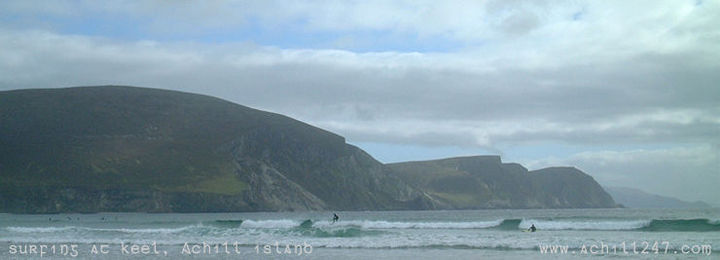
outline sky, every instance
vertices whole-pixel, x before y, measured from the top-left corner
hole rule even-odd
[[[501,155],[504,162],[519,162],[531,170],[552,166],[574,166],[593,176],[601,185],[627,187],[686,200],[701,200],[720,206],[720,97],[720,1],[699,0],[607,1],[419,1],[188,1],[28,1],[0,0],[0,90],[98,85],[127,85],[178,90],[215,96],[258,109],[284,114],[339,134],[384,163],[472,155]]]

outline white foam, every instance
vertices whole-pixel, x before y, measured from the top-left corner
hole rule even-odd
[[[334,223],[327,221],[320,221],[313,223],[313,227],[325,228],[328,227],[340,227],[355,226],[364,229],[479,229],[499,226],[503,220],[486,221],[462,222],[400,222],[380,221],[354,220],[342,221]]]
[[[55,227],[6,227],[7,230],[11,232],[22,233],[51,233],[60,232],[65,233],[71,231],[88,231],[111,232],[134,233],[176,233],[188,230],[194,228],[199,228],[203,225],[194,225],[192,226],[187,226],[175,228],[159,228],[139,229],[117,228],[102,228],[80,227],[75,226]]]
[[[241,223],[240,227],[245,228],[259,228],[276,229],[291,228],[298,227],[301,222],[294,220],[282,219],[277,220],[245,220]]]
[[[519,225],[519,229],[528,229],[533,223],[537,229],[544,230],[630,230],[639,229],[650,225],[651,220],[571,220],[546,220],[524,219]]]
[[[6,227],[6,231],[7,230],[11,232],[22,233],[41,233],[58,232],[67,231],[75,229],[79,228],[78,227],[72,226],[66,226],[64,227]]]
[[[151,233],[155,234],[162,233],[177,233],[196,228],[202,228],[202,225],[194,225],[192,226],[187,226],[175,228],[161,228],[139,229],[129,229],[125,228],[111,229],[99,229],[89,228],[86,230],[95,231],[115,232],[130,233]]]
[[[349,239],[315,240],[312,241],[314,247],[343,248],[372,248],[376,249],[389,248],[445,248],[450,247],[465,248],[488,249],[532,249],[537,245],[537,241],[533,239],[514,236],[515,237],[494,237],[489,240],[487,236],[479,235],[483,233],[461,235],[450,233],[442,233],[430,232],[414,233],[414,231],[412,236],[391,234],[370,239]]]

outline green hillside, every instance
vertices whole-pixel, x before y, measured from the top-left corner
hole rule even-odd
[[[99,86],[56,89],[31,89],[0,92],[0,212],[35,213],[119,211],[172,212],[336,210],[456,209],[473,208],[613,207],[614,202],[591,177],[573,168],[554,168],[530,172],[520,165],[501,163],[499,157],[485,156],[383,165],[360,149],[346,143],[343,137],[284,116],[250,108],[209,96],[165,90],[119,86]]]
[[[405,203],[419,195],[401,182],[382,173],[382,165],[358,149],[346,144],[342,137],[284,116],[253,109],[208,96],[156,89],[114,86],[57,89],[37,89],[0,92],[0,191],[6,211],[35,212],[117,210],[166,211],[297,210],[330,208],[343,209],[389,209],[409,206]],[[74,201],[93,201],[91,196],[104,196],[105,201],[80,204]],[[123,206],[125,200],[139,209]],[[227,204],[213,206],[213,200]],[[207,205],[193,205],[196,201]]]
[[[513,163],[502,163],[499,156],[475,156],[426,161],[397,163],[387,165],[390,172],[415,187],[426,192],[441,208],[462,209],[503,208],[575,208],[614,207],[615,203],[609,195],[588,175],[574,168],[566,167],[558,167],[542,169],[537,171],[529,171],[521,165]]]

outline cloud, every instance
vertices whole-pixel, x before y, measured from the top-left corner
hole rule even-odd
[[[9,17],[32,18],[15,20],[9,19],[7,24],[20,23],[46,18],[49,22],[62,23],[63,19],[91,18],[98,19],[105,17],[132,22],[133,31],[189,37],[221,31],[227,33],[237,33],[244,29],[272,31],[300,31],[308,33],[327,32],[339,32],[343,33],[363,31],[388,32],[403,35],[413,35],[428,40],[439,38],[464,42],[469,46],[507,44],[508,36],[522,44],[541,45],[554,45],[562,48],[580,43],[591,43],[597,48],[603,46],[649,47],[668,46],[685,43],[682,36],[694,36],[697,30],[704,32],[711,31],[717,21],[718,4],[714,2],[697,5],[692,1],[633,1],[569,2],[553,3],[542,1],[511,1],[499,0],[483,2],[458,0],[450,1],[392,1],[371,0],[367,1],[207,1],[200,3],[189,1],[102,1],[53,1],[40,5],[23,1],[3,1],[0,5],[0,13]],[[517,34],[526,34],[534,32],[525,39],[516,39]],[[582,19],[574,19],[580,11]]]
[[[716,129],[720,126],[720,89],[714,86],[720,79],[720,64],[714,61],[698,58],[705,50],[682,50],[687,60],[680,60],[675,53],[665,55],[639,50],[636,54],[611,62],[597,62],[592,66],[574,62],[547,68],[498,62],[499,56],[484,57],[475,53],[405,53],[395,52],[361,53],[338,50],[284,49],[246,44],[213,45],[187,42],[169,43],[146,41],[117,42],[102,37],[70,36],[40,31],[22,32],[6,30],[0,38],[0,47],[15,51],[0,53],[0,86],[5,89],[33,87],[58,87],[78,85],[121,84],[168,88],[216,95],[244,104],[287,114],[332,130],[360,142],[392,142],[490,147],[499,142],[518,142],[548,140],[577,143],[624,142],[653,142],[671,140],[682,143],[707,141],[720,142]]]

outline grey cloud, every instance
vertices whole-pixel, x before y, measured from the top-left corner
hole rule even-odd
[[[688,50],[680,55],[643,52],[615,62],[592,65],[577,65],[573,63],[551,68],[525,68],[504,64],[491,71],[455,69],[454,64],[463,61],[462,54],[435,57],[431,55],[361,54],[304,50],[294,51],[243,45],[225,48],[160,44],[151,42],[113,43],[102,39],[41,33],[10,33],[0,37],[0,47],[16,51],[0,54],[0,88],[51,87],[102,84],[123,84],[176,89],[219,96],[242,104],[282,113],[328,128],[357,141],[410,142],[452,145],[489,145],[500,142],[522,142],[541,139],[579,143],[618,142],[649,142],[671,140],[678,142],[717,141],[720,89],[713,84],[720,81],[720,66],[713,61],[692,58],[705,53]],[[384,131],[374,131],[372,127],[353,130],[352,124],[333,125],[332,122],[351,122],[363,125],[383,126]],[[413,124],[422,124],[415,134],[403,133]],[[687,122],[663,117],[688,117]]]
[[[535,28],[538,27],[540,22],[538,18],[535,14],[528,12],[524,13],[517,13],[507,18],[503,21],[501,26],[504,31],[510,34],[517,35],[525,34],[531,31]]]

